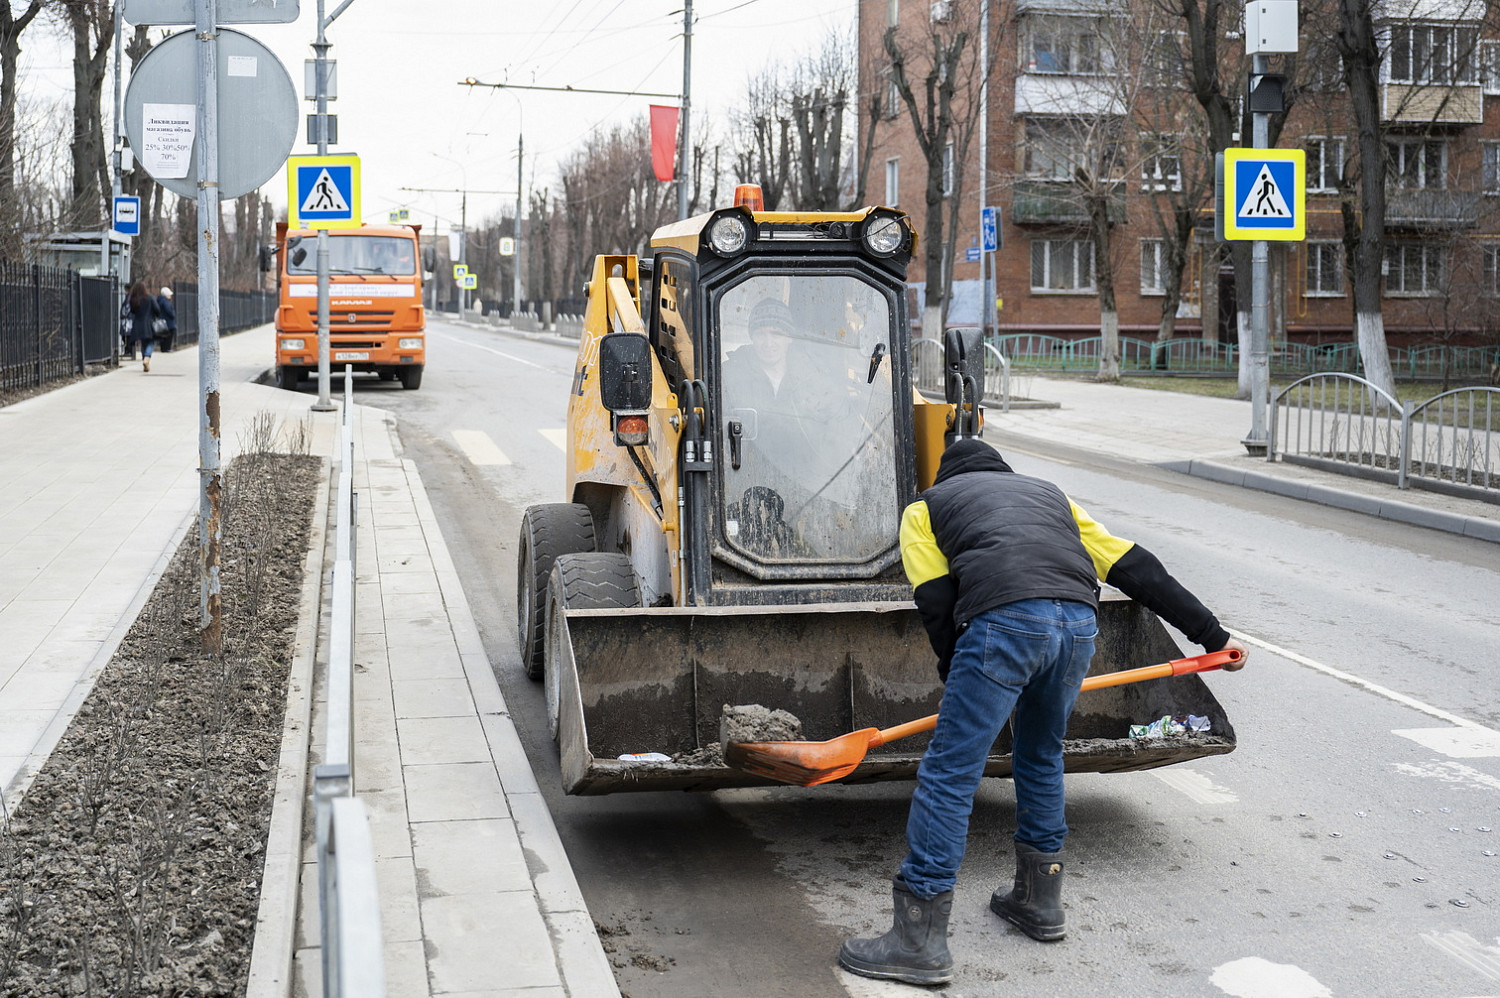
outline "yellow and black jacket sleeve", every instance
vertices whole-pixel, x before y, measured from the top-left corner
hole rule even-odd
[[[938,659],[939,674],[946,679],[957,636],[954,608],[957,600],[957,582],[950,573],[948,560],[939,548],[932,528],[928,506],[925,501],[918,500],[904,510],[900,531],[900,548],[905,572],[914,589],[914,597],[919,614]]]

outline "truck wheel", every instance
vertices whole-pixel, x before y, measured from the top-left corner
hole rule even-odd
[[[592,516],[587,506],[573,503],[535,505],[526,511],[521,525],[518,549],[517,611],[519,647],[523,666],[528,677],[534,680],[542,679],[544,667],[545,612],[548,582],[554,563],[559,555],[594,551],[596,544]]]
[[[419,366],[402,368],[398,375],[405,390],[417,390],[421,385],[424,368]]]
[[[289,365],[278,368],[278,378],[279,386],[282,390],[297,391],[302,376],[299,368]]]
[[[628,556],[620,553],[578,553],[560,555],[556,560],[549,580],[548,603],[548,641],[559,641],[561,636],[555,632],[561,609],[607,609],[640,607],[640,598],[636,575]],[[544,680],[544,691],[549,733],[555,741],[558,737],[560,719],[561,683],[556,668],[547,668]]]

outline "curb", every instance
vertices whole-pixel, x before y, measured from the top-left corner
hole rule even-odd
[[[303,849],[303,824],[306,805],[314,674],[322,606],[322,582],[330,504],[332,461],[325,456],[315,499],[309,548],[303,564],[304,576],[293,656],[289,676],[284,725],[245,998],[287,998],[293,988],[296,931]]]
[[[1500,543],[1500,522],[1430,509],[1398,501],[1365,496],[1318,484],[1285,480],[1272,475],[1240,469],[1201,459],[1191,459],[1184,461],[1161,462],[1155,466],[1191,476],[1366,514],[1379,518],[1427,528],[1494,543]]]

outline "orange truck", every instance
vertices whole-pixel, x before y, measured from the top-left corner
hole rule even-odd
[[[351,364],[355,372],[376,373],[383,380],[399,380],[408,391],[420,387],[425,365],[425,326],[419,246],[420,225],[407,225],[372,225],[328,231],[330,287],[329,303],[330,369],[336,372]],[[286,223],[278,223],[274,248],[262,260],[277,260],[279,301],[275,319],[277,375],[281,389],[296,390],[302,378],[316,377],[318,358],[318,271],[316,231],[289,229]]]

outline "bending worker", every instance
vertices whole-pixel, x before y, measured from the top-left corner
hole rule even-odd
[[[1013,725],[1013,776],[1016,802],[1015,881],[1010,891],[996,890],[989,907],[1035,940],[1056,941],[1066,934],[1061,894],[1065,834],[1062,738],[1094,651],[1099,578],[1143,604],[1208,651],[1246,648],[1230,636],[1206,607],[1172,577],[1149,550],[1109,534],[1051,482],[1014,473],[998,452],[980,440],[956,440],[943,455],[934,485],[904,512],[900,533],[901,556],[945,683],[936,729],[920,764],[907,827],[908,853],[893,881],[894,927],[880,938],[848,940],[839,955],[842,967],[864,976],[932,986],[953,979],[946,934],[956,875],[965,851],[969,816],[990,748],[1008,719]]]

